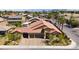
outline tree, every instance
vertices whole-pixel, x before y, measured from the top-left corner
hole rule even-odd
[[[17,27],[21,27],[21,22],[15,22],[15,26]]]
[[[79,22],[76,20],[72,20],[71,22],[71,26],[74,27],[75,27],[79,26]]]
[[[23,22],[20,21],[16,21],[18,22],[10,22],[8,23],[17,27],[21,27],[21,23]]]
[[[52,15],[53,15],[54,19],[58,19],[59,15],[59,12],[55,12],[51,11]]]
[[[74,20],[73,14],[72,12],[69,22],[70,22],[70,27],[73,19]]]
[[[21,11],[20,13],[29,14],[31,13],[28,11],[23,11],[25,12]]]
[[[33,16],[33,17],[38,16],[39,16],[40,12],[32,12]]]
[[[52,14],[50,13],[49,12],[46,18],[49,19],[53,18],[52,17]]]
[[[72,14],[70,18],[70,19],[65,22],[72,27],[76,27],[79,26],[79,22],[76,20],[75,19]]]
[[[58,21],[60,24],[62,30],[63,30],[63,26],[66,21],[65,20],[64,16],[60,16],[58,20]]]
[[[55,12],[52,11],[51,14],[52,12],[52,17],[55,19],[56,23],[56,25],[59,24],[58,18],[59,20],[59,13],[61,13],[57,11]]]

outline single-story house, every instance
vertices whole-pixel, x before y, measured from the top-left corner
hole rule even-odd
[[[4,19],[0,17],[0,22],[3,22],[4,20]]]
[[[42,19],[41,19],[37,21],[32,23],[27,27],[17,28],[12,32],[15,33],[13,32],[18,32],[22,33],[24,38],[45,38],[43,39],[48,38],[48,35],[51,34],[58,34],[62,33],[58,28],[49,22]]]
[[[19,24],[17,23],[21,24],[22,22],[22,16],[18,15],[20,16],[7,16],[9,17],[5,20],[8,22],[8,25],[12,24],[11,25]]]
[[[14,22],[18,21],[22,21],[22,16],[8,16],[7,21],[9,22],[13,22],[14,20]]]
[[[28,20],[31,22],[35,22],[39,20],[41,18],[37,17],[33,17]]]
[[[25,18],[28,19],[33,18],[33,16],[28,14],[23,16],[27,17]]]
[[[27,22],[29,21],[22,23],[22,26],[26,27],[32,22]]]
[[[40,14],[39,17],[47,17],[49,15],[47,14]]]
[[[7,19],[8,17],[8,15],[4,15],[3,17],[2,15],[2,18]]]
[[[13,27],[5,26],[0,26],[0,35],[5,35],[6,33],[7,31],[8,33],[8,29],[9,30]]]

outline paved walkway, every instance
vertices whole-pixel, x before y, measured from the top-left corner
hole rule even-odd
[[[47,45],[43,42],[45,42],[45,39],[38,38],[34,38],[26,39],[28,38],[23,38],[20,43],[19,45],[23,45],[30,46],[44,46]]]

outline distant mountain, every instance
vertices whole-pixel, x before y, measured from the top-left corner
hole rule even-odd
[[[54,9],[15,9],[15,11],[27,11],[38,12],[46,11],[50,11]]]
[[[41,11],[39,12],[44,11],[50,11],[54,9],[1,9],[0,11],[6,11],[4,10],[11,11],[29,11],[36,12],[34,11],[38,12]]]
[[[36,12],[49,11],[79,11],[79,9],[1,9],[0,11],[6,11],[4,10],[11,11],[30,11],[35,12],[36,10]]]

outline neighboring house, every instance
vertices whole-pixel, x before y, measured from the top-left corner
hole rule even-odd
[[[27,20],[33,18],[33,16],[32,15],[24,14],[23,13],[22,17],[23,22],[29,21]]]
[[[51,23],[52,23],[50,19],[42,18],[36,17],[34,17],[28,20],[32,23],[40,20],[41,19],[45,20],[43,21],[47,21]]]
[[[22,17],[20,16],[8,16],[7,21],[9,22],[13,22],[14,20],[14,22],[18,21],[22,21]]]
[[[17,28],[12,32],[18,32],[22,33],[24,38],[44,38],[44,39],[48,38],[48,35],[51,34],[58,34],[62,33],[58,28],[49,22],[41,19],[37,21],[30,24],[28,27]]]
[[[8,17],[8,15],[4,15],[3,17],[2,15],[2,18],[7,19]]]
[[[28,20],[31,22],[35,22],[39,20],[41,18],[35,17],[33,17]]]
[[[26,19],[29,19],[34,17],[31,15],[27,15],[29,14],[25,15]]]
[[[33,17],[22,23],[22,24],[25,28],[26,27],[30,24],[32,23],[40,20],[41,19],[37,17]]]
[[[30,26],[28,25],[32,22],[27,22],[29,21],[22,23],[23,27],[25,27]]]
[[[22,16],[27,16],[29,14],[22,14]]]
[[[4,28],[0,27],[0,35],[4,35],[5,34],[7,30]]]
[[[0,17],[0,23],[4,21],[4,19]]]
[[[47,14],[40,14],[39,17],[47,17],[49,15]]]
[[[4,26],[0,26],[0,35],[5,35],[8,31],[9,30],[13,27]]]
[[[8,24],[7,25],[19,26],[21,26],[22,20],[22,16],[9,16],[6,20]]]

